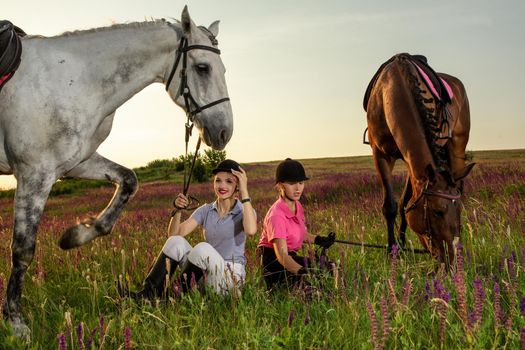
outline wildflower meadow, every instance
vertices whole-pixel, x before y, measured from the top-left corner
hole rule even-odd
[[[53,196],[48,202],[40,226],[34,259],[26,276],[22,301],[25,319],[32,332],[32,343],[25,344],[14,336],[6,321],[0,319],[0,349],[378,349],[525,349],[525,151],[474,152],[475,169],[466,180],[461,239],[458,249],[456,269],[447,273],[427,254],[415,254],[410,248],[421,248],[418,238],[409,231],[406,250],[372,249],[335,243],[328,251],[328,258],[338,266],[335,275],[325,273],[312,281],[308,293],[285,290],[269,294],[265,289],[255,251],[259,234],[247,240],[247,280],[241,297],[223,297],[197,291],[181,295],[174,290],[170,299],[144,303],[118,297],[116,285],[119,278],[133,289],[139,289],[151,263],[166,239],[172,200],[181,189],[181,184],[165,181],[142,183],[138,193],[126,207],[112,233],[78,249],[62,252],[57,243],[63,231],[72,224],[102,210],[114,193],[110,187],[87,189],[80,193]],[[326,234],[334,230],[338,239],[386,245],[386,224],[381,214],[382,190],[370,156],[303,160],[309,179],[302,200],[310,233]],[[266,211],[277,197],[273,178],[276,162],[243,164],[248,173],[250,194],[257,213],[260,228]],[[0,203],[0,309],[3,304],[10,268],[13,215],[12,198],[1,198]],[[208,183],[192,184],[189,191],[203,203],[213,201],[212,184]],[[404,166],[399,164],[394,175],[398,196],[404,181]],[[189,236],[194,243],[202,239],[200,231]],[[314,246],[306,248],[306,254],[315,254]]]

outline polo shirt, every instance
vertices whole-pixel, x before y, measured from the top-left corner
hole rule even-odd
[[[217,201],[205,204],[196,209],[190,216],[203,228],[204,237],[205,241],[215,248],[225,261],[246,264],[245,251],[245,247],[246,235],[243,230],[243,205],[236,199],[236,203],[231,211],[227,213],[220,219],[217,205]]]
[[[273,240],[276,238],[282,238],[286,240],[288,251],[297,252],[301,247],[306,235],[306,229],[304,212],[301,203],[297,201],[295,202],[296,208],[296,212],[294,215],[281,196],[270,208],[267,213],[264,220],[263,228],[258,246],[273,248]]]

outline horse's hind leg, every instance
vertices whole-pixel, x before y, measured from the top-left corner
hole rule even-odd
[[[56,179],[48,177],[50,175],[43,175],[39,178],[34,171],[30,177],[19,176],[17,186],[15,197],[15,214],[13,236],[11,247],[12,253],[12,268],[7,289],[7,296],[3,310],[4,316],[11,323],[14,333],[20,338],[27,340],[30,338],[30,329],[25,325],[22,314],[20,302],[21,298],[23,283],[25,274],[34,256],[36,235],[40,219],[42,213],[51,188]]]
[[[383,200],[384,198],[382,209],[383,214],[387,222],[388,238],[388,247],[390,251],[396,243],[394,229],[395,220],[397,213],[397,204],[393,195],[392,180],[391,174],[394,166],[394,161],[387,161],[378,151],[374,150],[374,160],[376,168],[380,176],[383,187]]]
[[[96,219],[89,222],[84,222],[69,228],[65,231],[60,240],[60,247],[63,249],[69,249],[80,246],[89,242],[99,236],[109,234],[124,206],[135,193],[138,187],[138,181],[134,172],[101,156],[95,152],[89,159],[83,162],[66,174],[68,176],[79,178],[101,180],[108,180],[116,184],[116,191],[112,199],[106,208],[98,215]]]
[[[406,236],[407,222],[406,217],[405,208],[409,201],[412,195],[412,188],[409,175],[407,174],[405,186],[401,198],[399,205],[400,222],[399,233],[399,240],[401,247],[405,248],[406,242]]]

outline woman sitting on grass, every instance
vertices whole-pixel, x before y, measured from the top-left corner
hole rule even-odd
[[[315,244],[327,249],[335,242],[335,234],[331,233],[327,237],[309,234],[306,229],[304,211],[299,200],[304,190],[305,182],[308,178],[301,163],[295,160],[288,158],[278,165],[275,178],[276,186],[279,191],[279,198],[268,211],[264,219],[263,228],[258,246],[259,253],[262,257],[263,277],[269,289],[275,286],[283,285],[294,286],[306,272],[310,262],[304,257],[297,254],[304,242]]]
[[[188,198],[182,194],[178,195],[175,201],[176,211],[172,218],[168,229],[170,236],[165,243],[160,254],[156,259],[143,284],[143,290],[128,293],[136,299],[142,298],[151,299],[165,295],[165,281],[170,279],[180,264],[181,268],[179,283],[183,291],[187,291],[193,283],[200,284],[205,283],[214,289],[218,294],[226,294],[233,291],[237,294],[245,279],[245,247],[246,235],[255,235],[257,227],[255,211],[251,204],[247,186],[247,178],[246,173],[237,162],[228,159],[221,162],[212,172],[214,176],[213,188],[217,198],[215,202],[203,205],[196,209],[187,220],[181,223],[181,213],[189,204]],[[200,225],[203,229],[205,241],[192,247],[184,237],[194,231]],[[121,287],[121,294],[127,294]],[[238,191],[240,199],[235,199]]]

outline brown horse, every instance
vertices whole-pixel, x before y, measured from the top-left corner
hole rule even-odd
[[[383,184],[384,200],[382,210],[387,222],[388,236],[388,245],[390,249],[396,244],[394,229],[397,207],[392,188],[392,170],[397,159],[404,159],[408,169],[407,180],[400,203],[401,222],[399,236],[401,246],[405,245],[405,233],[407,222],[411,229],[417,233],[422,243],[440,262],[451,263],[454,258],[453,240],[460,235],[460,221],[462,186],[462,179],[468,175],[474,164],[465,165],[465,152],[470,130],[470,116],[468,99],[463,85],[459,79],[443,73],[434,73],[434,85],[428,85],[419,73],[415,63],[421,67],[426,64],[426,57],[406,54],[398,54],[382,65],[372,80],[365,96],[364,108],[367,112],[368,132],[369,143],[372,149],[375,165]],[[445,80],[453,94],[447,94],[441,79]],[[441,85],[442,93],[432,94],[431,87],[439,90]]]

